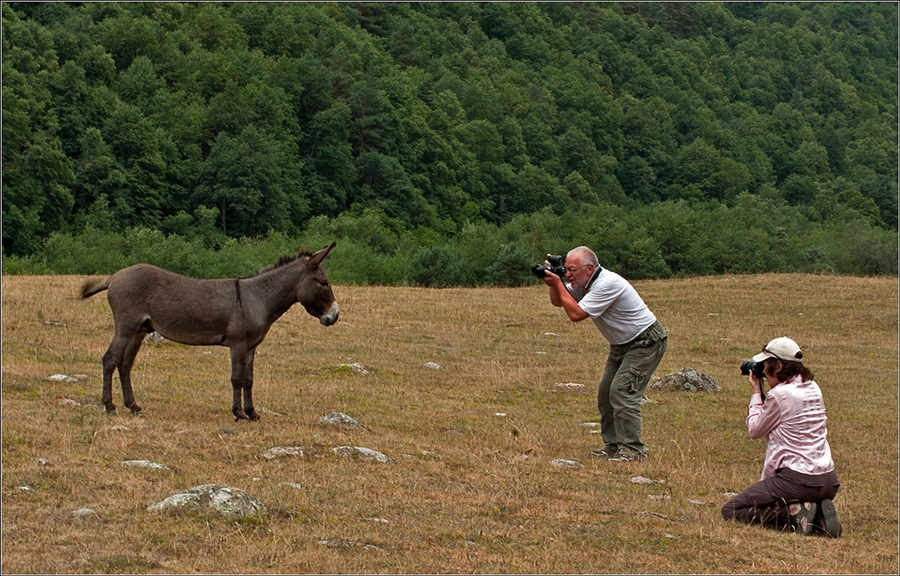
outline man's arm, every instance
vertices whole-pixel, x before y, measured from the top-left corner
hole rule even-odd
[[[557,307],[562,307],[573,322],[578,322],[590,317],[578,304],[566,288],[562,281],[558,276],[545,270],[545,276],[542,278],[549,288],[550,303]]]

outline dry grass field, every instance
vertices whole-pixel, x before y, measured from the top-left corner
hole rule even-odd
[[[2,277],[2,573],[898,573],[898,279],[804,275],[758,275],[636,282],[637,289],[670,332],[669,350],[656,376],[691,366],[716,378],[724,389],[719,394],[648,391],[643,430],[651,454],[643,463],[609,463],[588,456],[601,442],[584,423],[598,420],[594,397],[608,346],[590,322],[574,324],[548,302],[544,285],[515,289],[430,289],[335,286],[342,319],[327,329],[296,306],[277,322],[258,351],[254,396],[262,421],[236,424],[232,415],[228,349],[146,343],[133,371],[136,398],[145,415],[136,418],[123,409],[117,378],[113,389],[119,415],[107,416],[101,407],[101,358],[112,336],[113,320],[104,294],[82,302],[75,297],[84,277]],[[719,510],[727,497],[759,479],[765,442],[749,440],[744,422],[750,389],[738,366],[770,339],[783,334],[798,340],[826,398],[830,442],[843,486],[835,501],[845,533],[832,541],[723,522]],[[146,507],[184,489],[208,482],[237,487],[260,499],[269,510],[263,519],[235,522],[213,516],[149,513]],[[344,445],[364,446],[388,455],[394,463],[340,458],[330,449]],[[324,427],[317,420],[331,411],[346,412],[367,430]],[[303,457],[263,458],[268,448],[302,446]],[[132,469],[120,463],[136,458],[162,463],[172,470]],[[584,466],[570,469],[550,464],[556,458],[579,461]],[[361,375],[338,366],[357,362],[371,372]],[[630,482],[636,475],[661,482],[647,485]],[[72,375],[76,382],[51,381],[53,374]],[[87,507],[95,513],[77,517],[72,511]]]

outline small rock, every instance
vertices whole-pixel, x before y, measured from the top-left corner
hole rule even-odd
[[[351,364],[339,364],[337,368],[344,370],[349,370],[355,374],[364,375],[369,374],[369,370],[359,363],[355,363]]]
[[[424,365],[426,368],[438,370],[442,369],[443,367],[437,363],[433,362],[426,362]]]
[[[556,386],[560,388],[583,388],[586,386],[583,384],[571,382],[567,382],[569,383],[557,383]]]
[[[46,466],[50,464],[49,460],[46,459],[41,457],[37,459],[37,464],[41,466]]]
[[[322,425],[342,425],[351,428],[360,429],[364,429],[364,427],[351,417],[341,412],[331,412],[320,418],[318,424]]]
[[[146,468],[164,470],[172,470],[169,467],[162,464],[146,460],[128,460],[122,461],[121,465],[127,467],[140,468]]]
[[[577,461],[565,459],[558,458],[551,461],[551,464],[557,466],[561,467],[578,468],[583,467],[583,465]]]
[[[81,508],[73,511],[71,515],[78,517],[85,517],[91,515],[95,513],[92,509],[84,507],[86,508]]]
[[[418,456],[424,459],[429,460],[438,460],[442,459],[442,455],[429,451],[425,450],[421,450],[418,452]]]
[[[654,480],[641,476],[637,476],[630,479],[631,483],[638,484],[643,484],[647,485],[652,484],[663,484],[666,482],[662,480]]]
[[[288,456],[298,456],[303,457],[304,453],[302,447],[291,446],[289,447],[273,447],[266,451],[262,456],[269,460],[279,457]]]
[[[305,488],[300,484],[298,483],[288,482],[281,482],[277,484],[279,485],[277,486],[286,486],[297,489],[301,489]]]
[[[333,453],[339,456],[354,458],[359,458],[375,460],[384,463],[392,463],[393,461],[385,455],[377,451],[362,447],[348,446],[340,446],[332,449]]]
[[[67,375],[63,374],[54,374],[50,376],[49,375],[48,380],[52,381],[61,382],[72,383],[77,382],[77,379]]]
[[[153,332],[149,333],[145,336],[145,341],[153,344],[160,345],[170,341],[157,332]]]
[[[382,550],[382,548],[375,545],[347,540],[319,540],[318,543],[330,548],[352,548],[356,547],[368,550]]]
[[[283,414],[270,410],[264,407],[257,407],[258,412],[274,416],[283,416]]]
[[[81,403],[69,398],[57,398],[56,403],[60,405],[71,406],[81,406]]]

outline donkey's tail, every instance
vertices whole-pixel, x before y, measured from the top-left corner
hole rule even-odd
[[[100,283],[96,278],[85,282],[82,286],[80,292],[80,297],[84,299],[88,298],[98,293],[108,289],[109,285],[107,281]]]

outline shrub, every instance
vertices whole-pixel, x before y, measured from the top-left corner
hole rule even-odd
[[[440,246],[435,246],[424,250],[410,262],[409,278],[412,283],[419,286],[440,288],[465,285],[467,273],[465,262],[448,250]]]
[[[527,253],[518,248],[517,242],[510,242],[497,257],[493,263],[486,270],[489,281],[494,285],[504,287],[515,287],[528,284],[532,277],[530,273],[531,261]]]

